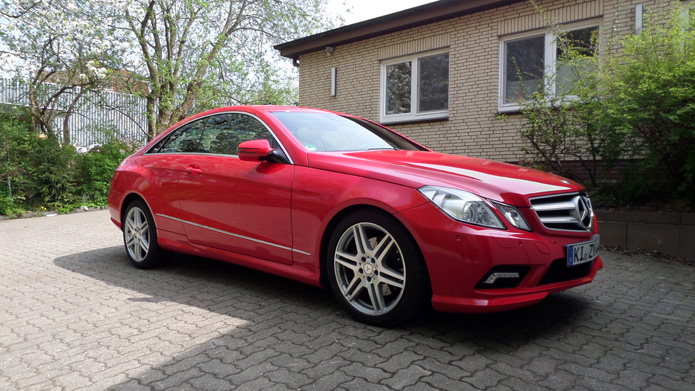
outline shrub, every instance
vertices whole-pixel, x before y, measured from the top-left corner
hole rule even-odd
[[[106,205],[111,180],[114,172],[123,159],[132,153],[133,149],[129,145],[118,140],[114,140],[95,148],[81,156],[80,173],[81,184],[78,190],[85,200],[97,205]]]
[[[632,135],[630,149],[644,159],[638,168],[642,175],[635,178],[640,182],[646,180],[666,180],[669,186],[665,189],[672,195],[689,198],[695,202],[695,110],[695,18],[684,19],[680,7],[664,23],[657,14],[648,19],[648,27],[639,35],[630,35],[623,42],[622,56],[608,57],[603,78],[605,87],[605,112],[615,130]],[[638,189],[636,195],[644,194],[653,187],[643,183],[644,190]],[[649,174],[660,169],[665,173],[666,177]]]
[[[647,19],[647,27],[638,35],[629,35],[618,41],[607,39],[600,56],[586,56],[584,50],[573,50],[571,42],[560,36],[558,46],[563,46],[563,62],[571,66],[577,79],[572,87],[559,96],[542,90],[519,102],[524,120],[519,132],[529,145],[526,149],[531,164],[577,179],[594,188],[614,189],[616,197],[623,202],[631,203],[682,196],[695,202],[695,86],[695,17],[685,21],[681,8],[676,6],[676,10],[666,15],[653,15]],[[629,159],[637,161],[626,172],[619,186],[604,183],[605,174],[619,159]],[[567,159],[577,161],[584,169],[586,181],[566,166]]]
[[[126,156],[133,152],[133,147],[115,139],[81,155],[70,145],[61,146],[56,138],[45,138],[32,131],[28,125],[17,120],[4,118],[0,120],[0,146],[4,147],[2,151],[2,167],[0,171],[0,214],[15,216],[20,215],[27,209],[37,210],[43,208],[54,210],[64,213],[83,205],[90,206],[106,206],[107,199],[111,178],[115,169]]]

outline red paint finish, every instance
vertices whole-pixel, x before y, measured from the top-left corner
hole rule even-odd
[[[565,246],[590,240],[598,231],[595,219],[591,231],[565,231],[546,228],[533,211],[529,199],[534,197],[585,192],[583,186],[554,175],[522,167],[480,159],[435,153],[393,132],[388,135],[411,145],[413,150],[364,150],[334,151],[301,141],[303,129],[284,125],[273,112],[327,113],[316,109],[267,106],[243,106],[217,109],[196,115],[173,126],[121,164],[113,178],[109,200],[111,219],[119,227],[127,199],[139,198],[145,201],[154,217],[161,247],[168,250],[189,253],[235,263],[320,286],[325,244],[336,221],[354,208],[379,208],[397,218],[413,237],[424,258],[432,287],[432,305],[440,311],[483,312],[506,310],[536,303],[551,293],[591,282],[603,263],[598,256],[585,276],[558,282],[540,284],[553,262],[566,257]],[[265,160],[269,143],[264,140],[239,140],[242,159],[235,155],[214,154],[204,146],[199,151],[162,153],[157,150],[173,134],[194,121],[227,113],[246,113],[272,132],[275,151],[282,151],[289,162]],[[451,218],[417,190],[425,185],[464,190],[490,201],[500,202],[516,207],[529,224],[531,232],[511,226],[499,210],[494,210],[507,229],[495,229],[465,223]],[[528,267],[528,272],[516,287],[478,290],[477,285],[495,266]],[[241,136],[254,138],[254,133],[241,131]]]

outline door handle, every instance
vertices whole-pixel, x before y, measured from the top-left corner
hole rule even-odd
[[[199,166],[195,165],[190,165],[186,168],[186,172],[193,175],[199,175],[202,173],[202,169]]]

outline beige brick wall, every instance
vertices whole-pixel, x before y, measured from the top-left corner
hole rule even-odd
[[[324,50],[300,56],[299,77],[299,105],[344,112],[379,121],[380,87],[380,60],[389,55],[405,55],[408,50],[448,44],[450,56],[449,120],[394,125],[390,127],[439,152],[450,153],[514,162],[522,160],[524,144],[519,135],[520,115],[510,115],[507,121],[495,119],[498,113],[500,38],[509,34],[543,28],[543,23],[532,3],[528,1],[401,31],[337,47],[329,57]],[[596,18],[602,22],[602,34],[624,34],[634,31],[635,4],[644,4],[647,12],[666,6],[670,2],[657,0],[536,0],[536,4],[548,15],[564,23]],[[330,67],[337,67],[337,97],[330,96]]]

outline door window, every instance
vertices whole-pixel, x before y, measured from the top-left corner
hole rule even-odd
[[[247,140],[265,139],[269,141],[272,148],[279,148],[279,144],[265,125],[254,117],[241,113],[225,113],[199,119],[184,125],[173,132],[154,146],[148,153],[185,153],[229,155],[236,156],[239,144]]]

